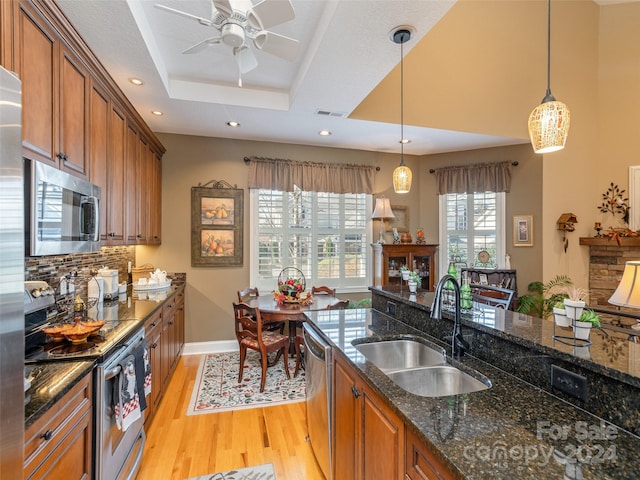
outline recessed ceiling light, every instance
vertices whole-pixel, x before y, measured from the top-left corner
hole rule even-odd
[[[137,86],[140,86],[144,84],[144,81],[141,79],[133,77],[131,77],[130,79],[129,77],[129,82]]]
[[[240,122],[230,121],[226,123],[229,126],[235,128],[240,126]]]
[[[153,115],[158,116],[162,116],[163,114],[163,112],[155,110],[151,112]]]
[[[405,144],[411,143],[411,140],[407,139],[401,139],[398,143]]]
[[[327,130],[322,130],[317,133],[321,136],[329,136],[333,133]]]

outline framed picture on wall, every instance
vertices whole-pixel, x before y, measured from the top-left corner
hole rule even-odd
[[[409,206],[393,205],[391,207],[392,211],[395,216],[394,218],[384,219],[385,232],[389,232],[396,228],[398,232],[409,232]]]
[[[519,247],[520,246],[533,246],[533,215],[518,215],[513,217],[513,246]]]
[[[243,189],[226,188],[218,182],[215,186],[223,188],[192,187],[191,198],[191,263],[193,267],[218,267],[243,266]]]

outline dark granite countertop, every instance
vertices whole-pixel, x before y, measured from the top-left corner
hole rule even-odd
[[[92,359],[84,361],[65,361],[25,366],[25,378],[32,370],[35,377],[30,388],[25,393],[25,428],[27,428],[45,413],[48,409],[77,383],[79,379],[94,368],[95,363]],[[165,301],[185,285],[184,276],[177,275],[170,288],[156,291],[138,292],[129,288],[126,294],[121,294],[117,303],[113,301],[104,303],[104,314],[122,320],[132,320],[129,335],[136,331],[146,320],[151,315],[162,306]]]
[[[437,398],[420,397],[407,392],[396,385],[376,367],[367,361],[352,345],[352,341],[372,341],[378,337],[389,338],[407,337],[428,340],[447,349],[446,344],[384,314],[370,309],[311,312],[308,317],[336,347],[340,349],[375,391],[440,458],[461,479],[633,479],[640,470],[640,438],[504,371],[469,355],[463,357],[458,365],[464,369],[472,369],[491,379],[492,387],[486,390],[468,394]]]

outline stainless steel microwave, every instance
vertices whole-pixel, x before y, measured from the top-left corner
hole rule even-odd
[[[100,249],[99,236],[99,215],[100,187],[75,176],[36,161],[25,159],[25,190],[26,220],[27,254],[33,256],[88,252]]]

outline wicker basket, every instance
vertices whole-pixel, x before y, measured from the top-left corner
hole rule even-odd
[[[139,267],[132,267],[132,280],[133,284],[137,284],[140,278],[144,278],[148,279],[150,274],[154,272],[155,268],[150,264],[146,264]]]

